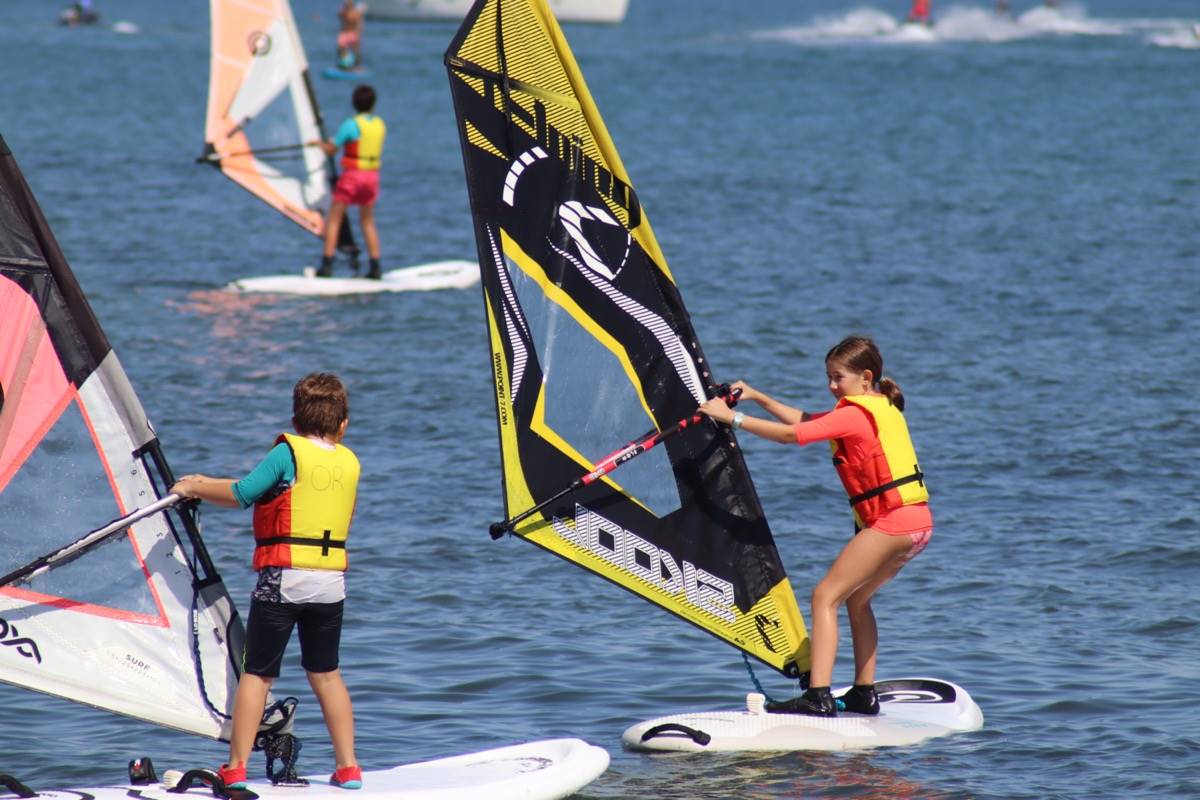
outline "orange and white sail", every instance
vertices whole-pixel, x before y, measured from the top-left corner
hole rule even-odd
[[[204,154],[200,158],[313,234],[321,236],[335,169],[330,159],[312,141],[325,138],[322,122],[308,73],[308,66],[300,36],[287,0],[211,0],[211,57]]]

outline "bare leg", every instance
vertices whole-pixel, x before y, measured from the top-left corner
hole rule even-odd
[[[346,212],[346,204],[333,200],[326,222],[324,238],[323,256],[328,258],[334,256],[341,226],[343,223]]]
[[[308,679],[321,707],[323,716],[333,744],[336,767],[340,768],[357,764],[354,749],[354,724],[351,698],[342,678],[340,671],[336,669],[330,672],[307,672]]]
[[[867,599],[900,569],[892,563],[907,552],[911,543],[907,536],[893,536],[868,528],[855,535],[843,549],[825,576],[814,589],[812,597],[812,661],[810,685],[814,687],[829,687],[831,683],[838,642],[838,627],[837,614],[839,606],[859,588],[878,581],[867,595]],[[859,625],[866,621],[860,617]]]
[[[245,765],[251,752],[254,738],[260,726],[269,690],[274,679],[250,674],[244,672],[239,681],[235,697],[233,713],[233,724],[230,742],[229,766],[233,767]]]
[[[852,593],[845,602],[852,632],[855,662],[855,685],[870,685],[874,684],[878,639],[878,633],[874,614],[870,603],[872,596],[898,573],[905,563],[905,555],[912,542],[907,536],[888,536],[905,542],[904,548],[895,556],[873,577]]]
[[[369,257],[373,259],[380,259],[380,245],[375,222],[374,207],[373,203],[369,205],[364,205],[360,207],[360,219],[367,248]]]

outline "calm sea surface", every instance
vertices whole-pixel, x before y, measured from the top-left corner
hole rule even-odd
[[[314,264],[319,243],[192,158],[201,151],[208,64],[208,5],[198,0],[107,0],[98,29],[59,29],[55,2],[5,0],[0,8],[0,125],[158,430],[176,473],[244,474],[288,423],[292,382],[315,368],[339,371],[353,392],[349,440],[364,463],[342,662],[356,703],[360,759],[373,768],[542,737],[578,736],[608,748],[613,764],[580,798],[1150,798],[1200,796],[1200,500],[1197,377],[1200,373],[1200,44],[1187,30],[1200,16],[1194,0],[1100,0],[1048,14],[1015,0],[1016,21],[994,19],[983,4],[938,4],[935,32],[916,41],[892,31],[906,2],[635,0],[623,25],[566,31],[641,197],[720,379],[742,378],[811,409],[828,405],[821,355],[849,331],[873,334],[909,401],[908,418],[933,491],[937,533],[930,548],[878,599],[881,676],[934,675],[965,685],[987,716],[983,731],[878,753],[649,757],[622,751],[618,736],[629,723],[676,710],[736,707],[751,684],[737,652],[608,584],[517,540],[490,541],[486,525],[501,514],[498,457],[479,289],[326,301],[234,296],[217,290],[228,280]],[[379,213],[387,268],[475,253],[442,53],[455,26],[369,24],[365,45],[390,131]],[[216,765],[223,747],[6,686],[0,688],[0,769],[41,787],[119,782],[129,757],[148,754],[161,766]],[[790,449],[743,437],[749,465],[802,605],[846,537],[845,503],[822,451]],[[242,607],[250,587],[247,513],[205,511],[205,538]],[[303,769],[323,773],[333,757],[294,651],[278,688],[302,697]],[[316,67],[331,59],[335,1],[296,0],[296,16]],[[349,112],[349,84],[316,81],[330,124]],[[852,678],[847,630],[835,677]],[[770,693],[789,694],[785,680],[758,670]]]

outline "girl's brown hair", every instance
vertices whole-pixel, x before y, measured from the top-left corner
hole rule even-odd
[[[293,424],[298,433],[305,435],[334,436],[339,432],[342,422],[348,419],[348,398],[346,390],[339,378],[332,373],[311,373],[296,383],[293,393]]]
[[[876,345],[870,338],[859,336],[849,336],[830,349],[825,358],[826,362],[832,361],[842,364],[856,372],[871,370],[873,383],[879,392],[887,396],[891,404],[901,411],[904,411],[904,397],[898,384],[890,378],[882,377],[883,367],[882,357]]]

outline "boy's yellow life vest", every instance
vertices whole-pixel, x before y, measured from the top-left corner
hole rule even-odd
[[[835,468],[846,490],[859,527],[866,527],[889,510],[902,506],[929,501],[929,496],[903,414],[885,396],[857,395],[840,398],[837,407],[853,404],[867,411],[877,437],[863,460],[853,462],[839,439],[831,441]]]
[[[252,564],[255,570],[268,566],[315,569],[345,570],[348,565],[345,548],[355,504],[360,465],[352,451],[340,444],[328,450],[301,436],[283,433],[275,443],[286,442],[291,449],[296,469],[296,479],[292,486],[273,498],[255,505],[253,523],[256,547]]]

